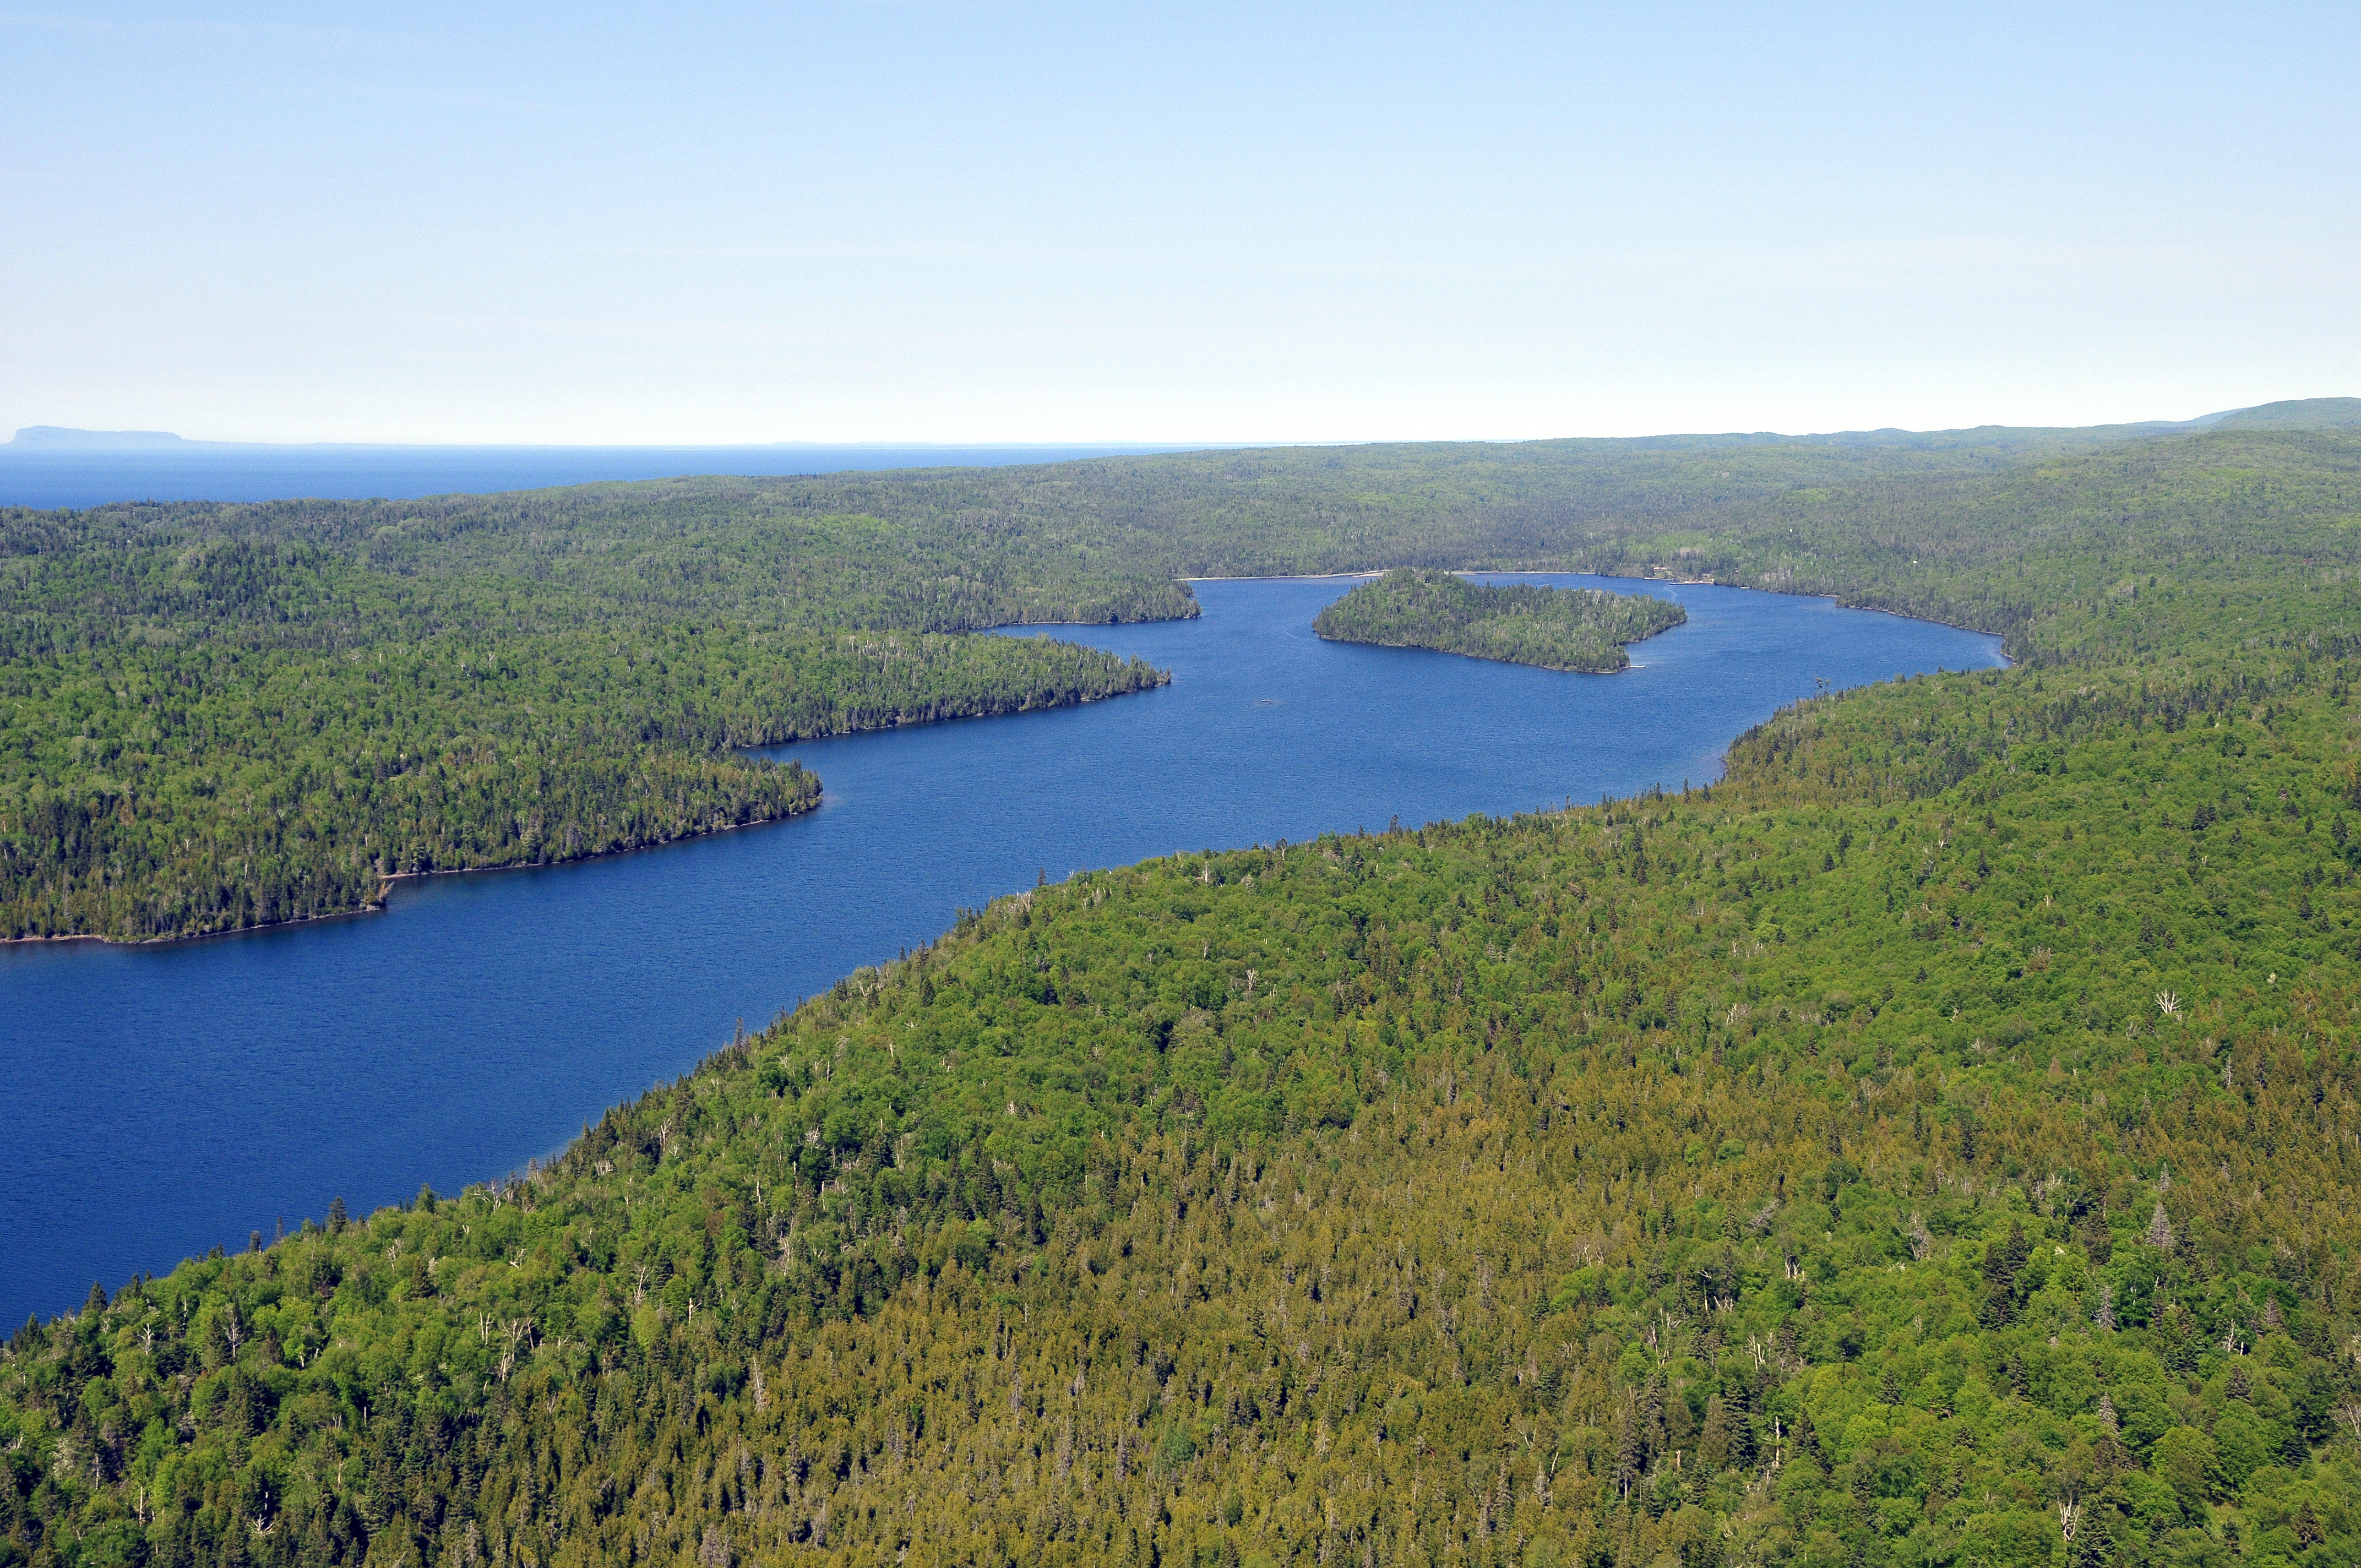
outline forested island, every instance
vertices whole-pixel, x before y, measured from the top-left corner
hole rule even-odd
[[[1440,651],[1565,671],[1605,673],[1627,668],[1631,660],[1623,646],[1686,621],[1681,606],[1652,596],[1526,585],[1480,586],[1445,571],[1400,567],[1356,588],[1321,611],[1312,625],[1322,639]]]
[[[2005,632],[2011,670],[1906,680],[1802,702],[1738,740],[1715,786],[1571,810],[1173,857],[1005,896],[922,949],[863,970],[599,1123],[545,1168],[362,1216],[334,1202],[282,1242],[194,1260],[19,1330],[0,1359],[0,1561],[32,1564],[1118,1563],[1917,1568],[1917,1564],[2335,1568],[2361,1555],[2361,794],[2350,746],[2361,660],[2361,435],[2276,425],[2002,453],[1988,466],[1750,500],[1668,533],[1645,510],[1565,535],[1650,564],[1675,552]]]

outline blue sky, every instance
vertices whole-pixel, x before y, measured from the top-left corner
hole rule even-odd
[[[2094,422],[2188,415],[2283,397],[2361,391],[2361,7],[961,6],[141,6],[0,11],[0,427],[43,422],[238,439],[440,441],[1319,440]]]

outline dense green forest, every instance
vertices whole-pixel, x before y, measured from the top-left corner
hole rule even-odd
[[[1485,586],[1472,584],[1447,571],[1400,567],[1356,587],[1322,610],[1312,627],[1322,638],[1399,647],[1429,649],[1566,671],[1613,672],[1629,666],[1625,645],[1686,621],[1686,612],[1679,605],[1651,596],[1525,585]]]
[[[1525,1564],[1536,1568],[2335,1567],[2361,1559],[2361,1018],[2360,436],[2220,431],[2027,458],[2011,471],[1927,478],[1918,505],[1882,479],[1764,503],[1697,547],[1749,571],[1786,565],[2010,634],[2015,668],[1898,682],[1799,704],[1740,740],[1713,787],[1545,814],[1173,857],[1003,897],[926,948],[866,970],[599,1123],[546,1168],[361,1217],[335,1205],[284,1242],[191,1262],[17,1332],[0,1361],[0,1560],[41,1563],[751,1563]]]
[[[1526,566],[1694,577],[1812,593],[2002,630],[2018,657],[2043,592],[2112,593],[2118,514],[2191,532],[2210,507],[2280,506],[2272,487],[2323,481],[2303,444],[2355,419],[2348,399],[2249,410],[2199,434],[2157,426],[1302,448],[784,479],[686,479],[407,501],[128,504],[64,513],[0,510],[0,936],[171,937],[368,906],[401,871],[529,862],[631,847],[787,814],[814,798],[813,780],[733,754],[732,746],[939,718],[996,714],[1140,690],[1160,674],[1086,649],[947,635],[995,626],[1193,616],[1187,576],[1425,567]],[[2268,576],[2279,541],[2246,542],[2243,570]],[[2019,542],[2053,552],[2052,580],[2033,582]]]

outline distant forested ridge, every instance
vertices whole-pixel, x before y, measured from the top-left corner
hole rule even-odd
[[[1734,513],[1696,548],[2008,631],[2022,658],[2010,670],[1915,678],[1799,703],[1738,740],[1715,786],[1579,809],[1180,856],[1004,896],[921,950],[870,968],[600,1122],[545,1168],[360,1217],[334,1202],[283,1242],[194,1260],[20,1330],[0,1354],[0,1562],[37,1564],[1112,1564],[1312,1568],[2346,1568],[2361,1550],[2361,435],[2249,430],[2034,454],[2004,473],[1831,487]]]
[[[1622,670],[1631,663],[1623,646],[1686,621],[1683,607],[1651,596],[1525,585],[1479,586],[1449,572],[1400,567],[1356,588],[1322,610],[1313,622],[1314,632],[1325,639],[1440,651],[1562,670],[1600,673]]]
[[[138,504],[56,513],[0,510],[0,936],[179,936],[368,905],[390,872],[593,854],[783,815],[813,798],[815,782],[733,754],[738,744],[935,718],[1000,713],[1138,690],[1162,675],[1086,649],[945,635],[1000,625],[1121,621],[1196,614],[1187,576],[1429,567],[1534,567],[1694,578],[1803,592],[1997,630],[2023,659],[2044,594],[2103,594],[2125,516],[2188,534],[2213,508],[2311,504],[2305,446],[2351,417],[2341,400],[2250,410],[2253,431],[2128,427],[1301,448],[782,479],[696,478],[400,501]],[[2079,622],[2060,635],[2153,638],[2145,619]],[[2281,549],[2267,533],[2239,544],[2225,588]],[[2020,545],[2056,546],[2039,582]]]

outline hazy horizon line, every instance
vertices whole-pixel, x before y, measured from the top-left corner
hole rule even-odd
[[[2215,411],[2191,417],[2092,422],[2086,424],[2013,425],[1993,420],[1973,424],[1919,427],[1887,424],[1793,433],[1770,429],[1667,430],[1636,434],[1417,437],[1382,436],[1339,438],[1087,439],[1071,438],[971,440],[871,438],[838,440],[594,441],[284,441],[185,436],[169,431],[115,430],[43,424],[18,427],[10,440],[0,443],[0,453],[149,450],[183,452],[192,448],[302,450],[1018,450],[1112,448],[1166,451],[1410,444],[1521,444],[1570,439],[1641,440],[1719,435],[1795,439],[1892,433],[1927,434],[1975,430],[2174,428],[2198,426],[2271,402]]]

